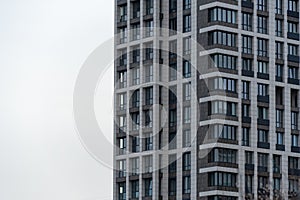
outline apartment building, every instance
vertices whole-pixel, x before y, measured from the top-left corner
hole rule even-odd
[[[290,199],[300,199],[300,169],[299,84],[299,0],[294,0],[115,0],[115,60],[114,79],[115,83],[114,140],[114,200],[120,200],[195,200]]]

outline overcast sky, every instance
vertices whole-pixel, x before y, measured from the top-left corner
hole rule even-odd
[[[113,31],[113,0],[107,0],[8,0],[1,0],[0,5],[0,90],[1,94],[0,103],[0,199],[11,200],[101,200],[112,199],[112,189],[111,171],[92,158],[82,146],[74,125],[72,102],[72,98],[75,81],[81,66],[93,50],[106,40],[112,37]],[[110,112],[104,113],[99,115],[105,115],[107,120],[111,119]],[[109,94],[107,101],[111,101],[112,94]],[[111,127],[108,120],[107,125]]]

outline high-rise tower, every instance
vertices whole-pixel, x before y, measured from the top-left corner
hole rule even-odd
[[[299,0],[129,0],[115,0],[115,117],[114,140],[115,144],[114,159],[114,200],[136,199],[173,200],[226,200],[259,199],[297,199],[300,183],[299,99]]]

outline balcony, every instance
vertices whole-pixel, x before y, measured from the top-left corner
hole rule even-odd
[[[254,8],[254,4],[250,1],[242,1],[242,7],[253,9]]]
[[[299,12],[295,11],[287,10],[287,15],[290,17],[299,18]]]
[[[258,148],[269,149],[270,149],[270,143],[262,142],[258,142],[257,145]]]
[[[281,76],[275,76],[275,80],[278,82],[283,82],[283,77]]]
[[[257,96],[257,100],[258,102],[269,103],[269,95],[264,96],[258,95]]]
[[[258,166],[257,169],[258,172],[268,172],[268,167],[260,166]]]
[[[265,126],[269,126],[270,125],[270,121],[268,119],[264,119],[258,118],[257,120],[257,124],[260,125]]]
[[[254,77],[254,71],[246,70],[244,70],[243,68],[242,73],[243,76]]]
[[[288,83],[292,84],[299,85],[299,79],[289,78],[288,79]]]
[[[254,164],[245,164],[245,170],[254,171]]]
[[[299,33],[295,33],[289,32],[288,31],[287,36],[289,39],[298,40],[298,42],[300,38]]]
[[[242,117],[242,123],[247,123],[251,124],[251,117]]]
[[[294,146],[291,147],[291,152],[298,153],[300,153],[300,147]]]
[[[276,145],[276,150],[281,151],[285,151],[285,145],[277,144]]]
[[[299,56],[291,55],[289,53],[288,57],[288,61],[298,63],[300,62]]]
[[[300,176],[300,170],[298,169],[288,169],[288,173],[289,175]]]
[[[127,0],[117,0],[117,5],[119,6],[127,4]]]
[[[257,78],[266,79],[264,80],[269,80],[269,74],[263,73],[258,72],[257,74]]]

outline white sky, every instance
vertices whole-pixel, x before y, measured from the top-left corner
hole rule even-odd
[[[113,36],[113,0],[107,0],[20,0],[1,0],[0,8],[0,111],[0,199],[13,200],[99,200],[112,199],[112,184],[111,171],[102,166],[89,155],[82,146],[75,130],[72,106],[72,98],[75,81],[81,66],[90,53],[104,41]]]

